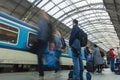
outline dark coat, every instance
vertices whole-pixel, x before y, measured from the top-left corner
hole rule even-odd
[[[39,23],[39,27],[38,25],[39,28],[38,33],[37,37],[38,35],[38,39],[45,41],[50,41],[48,42],[53,41],[53,27],[50,21],[49,23],[48,23],[43,20],[42,19]]]
[[[93,49],[94,61],[95,66],[96,65],[103,64],[103,60],[101,56],[100,51],[98,47],[97,47]]]
[[[78,25],[74,25],[71,32],[69,43],[70,46],[77,49],[80,49],[81,45],[80,47],[80,42],[77,38],[77,33],[79,29]]]

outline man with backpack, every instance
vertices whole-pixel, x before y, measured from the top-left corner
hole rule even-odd
[[[81,47],[83,47],[82,42],[83,44],[82,40],[83,42],[82,38],[83,40],[84,35],[81,34],[83,34],[82,30],[78,27],[78,22],[75,18],[73,21],[73,26],[70,36],[69,44],[71,48],[73,55],[72,60],[73,58],[73,67],[74,65],[73,70],[73,80],[83,80],[83,76],[82,78],[83,73],[83,69],[84,69],[82,60],[81,55]]]

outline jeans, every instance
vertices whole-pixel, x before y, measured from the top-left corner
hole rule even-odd
[[[114,60],[111,60],[110,63],[111,67],[111,71],[114,71],[115,65],[114,64]]]
[[[45,54],[47,46],[47,42],[43,41],[44,40],[39,40],[39,44],[37,48],[38,61],[38,68],[39,76],[44,76],[44,72],[43,59],[43,55]]]
[[[73,58],[73,79],[77,79],[80,80],[78,79],[83,80],[82,74],[83,76],[83,70],[84,68],[81,56],[81,52],[79,50],[79,55],[78,56],[74,56],[74,52],[77,52],[73,49],[75,48],[72,48],[73,55],[72,60]]]

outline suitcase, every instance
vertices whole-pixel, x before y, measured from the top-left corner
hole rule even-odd
[[[86,68],[88,72],[94,72],[95,71],[95,67],[94,66],[93,61],[88,61],[86,64]]]

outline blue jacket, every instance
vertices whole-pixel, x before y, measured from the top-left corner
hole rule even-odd
[[[78,25],[74,25],[71,32],[69,43],[70,46],[75,48],[78,49],[80,48],[80,41],[78,40],[76,35],[79,29]]]

